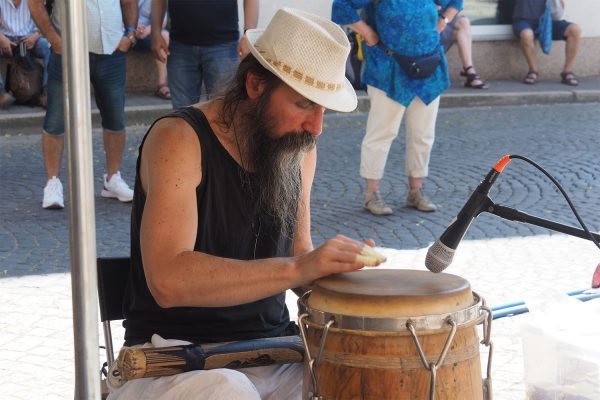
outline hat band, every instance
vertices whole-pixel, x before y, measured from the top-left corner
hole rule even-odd
[[[314,87],[321,90],[334,91],[340,90],[344,86],[340,83],[331,83],[322,81],[310,76],[305,74],[300,71],[294,69],[290,66],[280,61],[273,60],[269,58],[264,58],[268,63],[278,70],[309,86]]]

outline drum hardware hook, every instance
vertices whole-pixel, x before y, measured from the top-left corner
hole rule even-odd
[[[436,384],[437,368],[442,366],[454,337],[457,330],[457,324],[450,316],[444,321],[452,327],[447,338],[443,349],[436,362],[428,363],[422,347],[417,336],[413,320],[409,319],[406,323],[407,328],[411,334],[416,346],[422,363],[425,368],[431,372],[430,389],[429,400],[435,400],[435,390]]]
[[[493,400],[492,385],[492,379],[491,375],[493,352],[493,344],[491,340],[491,326],[493,318],[492,310],[484,304],[480,307],[480,311],[485,311],[487,315],[483,322],[484,339],[480,342],[488,348],[488,358],[486,374],[488,375],[483,380],[484,400]]]
[[[301,336],[304,345],[306,357],[308,364],[310,374],[313,385],[314,392],[309,394],[311,400],[317,400],[324,399],[318,395],[318,385],[315,372],[315,364],[319,364],[323,353],[325,341],[330,327],[336,322],[333,318],[329,321],[327,323],[324,328],[316,360],[311,356],[306,336],[305,325],[303,320],[309,316],[309,315],[305,313],[299,316],[299,324]]]

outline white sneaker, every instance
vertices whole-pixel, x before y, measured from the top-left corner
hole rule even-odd
[[[44,189],[43,201],[42,206],[45,209],[60,209],[64,208],[64,204],[63,187],[61,182],[55,175],[52,178],[48,180],[46,185]]]
[[[121,177],[120,173],[119,171],[111,176],[110,180],[107,181],[107,174],[103,175],[104,180],[104,184],[101,196],[109,198],[116,198],[122,202],[131,202],[133,198],[133,191]]]

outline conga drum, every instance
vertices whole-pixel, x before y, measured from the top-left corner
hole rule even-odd
[[[483,323],[484,339],[481,343],[489,345],[488,378],[491,370],[491,311],[480,296],[473,292],[468,281],[455,275],[412,270],[371,269],[333,275],[316,281],[312,290],[299,299],[299,324],[305,348],[304,399],[338,399],[343,400],[366,399],[381,400],[396,399],[479,400],[491,397],[491,392],[484,396],[484,390],[491,390],[489,380],[482,381],[482,376],[477,325]]]

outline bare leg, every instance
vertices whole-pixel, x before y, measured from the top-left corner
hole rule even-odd
[[[472,55],[472,43],[471,26],[467,17],[458,17],[453,34],[452,42],[456,42],[458,49],[459,56],[462,64],[461,76],[466,76],[465,86],[468,87],[480,89],[487,89],[488,85],[479,77],[473,64]]]
[[[370,179],[365,179],[366,185],[366,193],[372,193],[376,191],[379,191],[380,187],[380,180]]]
[[[535,57],[535,39],[533,31],[530,29],[525,29],[520,32],[520,43],[522,51],[525,57],[527,63],[529,67],[529,71],[537,73],[538,70]]]
[[[160,87],[162,85],[168,85],[168,78],[167,73],[166,62],[162,62],[158,60],[156,60],[157,74],[158,81],[157,83],[157,87]],[[167,46],[169,45],[169,33],[166,31],[162,31],[162,36]]]
[[[419,177],[418,178],[414,177],[408,177],[409,185],[409,189],[412,190],[416,189],[420,189],[422,188],[422,184],[423,178]]]
[[[574,61],[579,48],[581,36],[581,29],[579,25],[572,23],[574,24],[569,25],[565,31],[566,42],[565,51],[565,62],[563,72],[573,72],[573,67]]]
[[[112,175],[120,170],[120,167],[125,144],[125,137],[126,139],[125,131],[119,132],[110,132],[106,130],[103,130],[103,137],[107,169],[107,179],[109,179]]]
[[[459,54],[462,63],[463,69],[469,66],[473,66],[472,55],[472,38],[471,34],[470,23],[468,19],[464,17],[459,17],[458,21],[456,22],[453,41],[455,41],[457,45]]]
[[[48,179],[50,179],[54,176],[58,177],[59,175],[64,145],[64,135],[50,135],[43,131],[42,136],[42,144],[45,168],[46,170]]]

